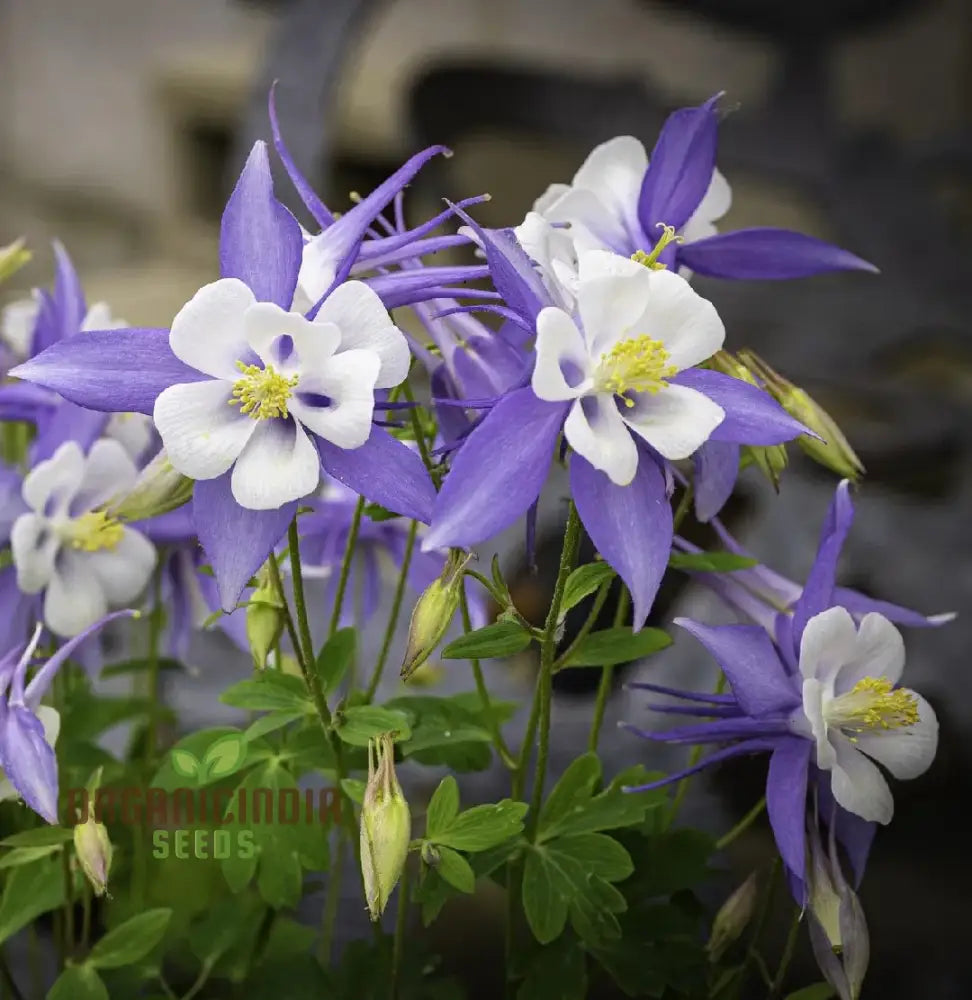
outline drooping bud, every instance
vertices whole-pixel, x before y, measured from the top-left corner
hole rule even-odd
[[[743,446],[742,451],[743,456],[748,458],[761,472],[769,481],[776,491],[779,491],[781,473],[789,463],[785,445],[779,444],[768,446]]]
[[[22,237],[5,246],[0,247],[0,282],[7,280],[31,260],[32,254],[25,246],[25,241]]]
[[[89,804],[87,821],[74,827],[74,844],[76,855],[96,897],[100,897],[106,892],[113,851],[105,826],[95,820],[94,806]]]
[[[740,937],[753,915],[757,897],[757,878],[753,872],[728,898],[715,916],[710,937],[706,949],[710,961],[718,962],[726,949]]]
[[[401,671],[402,679],[407,680],[416,669],[428,659],[444,636],[459,605],[463,583],[463,571],[472,555],[453,548],[450,552],[440,576],[428,586],[416,603],[411,616],[407,647]]]
[[[372,922],[379,920],[400,877],[407,857],[411,835],[411,820],[409,808],[401,789],[394,769],[394,744],[392,734],[387,733],[369,742],[369,773],[361,811],[360,834],[361,867],[367,905]]]
[[[254,591],[248,602],[246,610],[246,629],[247,637],[256,670],[264,670],[268,657],[279,640],[284,624],[284,606],[276,589],[269,577],[264,566],[258,577],[259,585]]]
[[[803,435],[797,438],[797,442],[805,453],[816,462],[843,477],[856,482],[866,470],[834,419],[802,389],[790,382],[751,352],[745,351],[739,354],[746,365],[758,375],[767,390],[787,412],[817,434],[819,438]]]
[[[113,498],[107,509],[108,515],[118,521],[138,521],[168,513],[191,500],[194,482],[173,468],[163,448],[140,473],[131,491],[126,495]]]

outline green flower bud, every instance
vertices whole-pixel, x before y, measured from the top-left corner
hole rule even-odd
[[[30,261],[32,257],[31,252],[25,248],[25,242],[22,237],[5,246],[0,248],[0,282],[7,280]]]
[[[182,506],[191,499],[194,482],[173,469],[163,448],[140,473],[133,488],[127,495],[114,498],[107,509],[108,515],[117,521],[138,521],[161,515]]]
[[[757,897],[757,879],[753,872],[730,896],[717,913],[713,922],[712,931],[706,948],[710,961],[717,962],[728,947],[740,937],[753,915]]]
[[[255,668],[260,671],[265,668],[269,655],[279,640],[284,624],[284,607],[274,587],[267,583],[257,588],[248,602],[246,610],[246,632]]]
[[[408,643],[401,671],[402,679],[407,680],[417,668],[427,660],[442,639],[459,605],[463,583],[463,571],[472,555],[455,549],[451,552],[441,574],[422,594],[414,607],[410,621]]]
[[[803,390],[784,378],[751,352],[745,351],[740,354],[746,365],[754,371],[764,383],[765,387],[784,409],[820,437],[818,439],[805,434],[797,438],[797,443],[811,459],[841,476],[856,482],[866,470],[837,424],[825,410]]]
[[[105,826],[95,821],[94,807],[90,806],[87,821],[74,827],[74,847],[81,866],[93,889],[95,895],[100,897],[106,892],[109,871],[111,866],[113,850]]]
[[[775,490],[779,491],[781,473],[789,463],[785,444],[768,446],[744,446],[742,450],[743,456],[756,466],[769,481]]]
[[[394,746],[392,734],[387,733],[369,742],[369,773],[361,811],[360,834],[361,867],[368,910],[372,921],[379,920],[400,877],[407,857],[411,835],[411,821],[409,807],[402,793],[394,768]]]

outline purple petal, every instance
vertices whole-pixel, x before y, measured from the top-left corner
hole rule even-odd
[[[755,227],[716,235],[678,247],[678,262],[701,275],[720,278],[751,280],[784,280],[843,270],[861,270],[878,273],[874,265],[851,253],[826,242],[800,233],[769,227]]]
[[[663,223],[681,229],[699,205],[711,181],[714,172],[717,135],[717,120],[714,105],[721,95],[717,95],[698,107],[681,109],[670,115],[663,126],[651,155],[639,196],[638,216],[645,233],[654,241],[657,235],[656,224]]]
[[[491,332],[483,334],[474,334],[452,355],[456,376],[466,397],[476,398],[506,391],[519,381],[523,374],[527,359],[522,351]]]
[[[173,384],[197,381],[207,377],[179,360],[170,350],[167,330],[129,328],[117,330],[87,332],[58,342],[40,354],[13,369],[10,375],[52,389],[68,400],[89,409],[111,412],[139,412],[151,415],[157,395]]]
[[[60,396],[48,389],[25,382],[15,382],[0,385],[0,420],[7,421],[24,420],[30,422],[36,422],[40,415],[61,401]]]
[[[8,706],[0,702],[0,766],[13,786],[31,809],[52,824],[57,824],[58,777],[55,753],[44,738],[43,725],[33,713],[23,706]]]
[[[231,471],[215,479],[196,482],[192,503],[194,524],[200,541],[214,571],[223,610],[229,612],[234,609],[245,587],[285,532],[297,509],[296,501],[275,510],[250,510],[239,505],[233,496],[230,483]]]
[[[38,290],[36,294],[38,303],[38,312],[31,335],[29,352],[31,356],[40,352],[62,338],[60,313],[52,294],[46,290]]]
[[[717,743],[759,737],[777,737],[786,735],[786,723],[778,719],[762,720],[738,715],[717,719],[713,721],[678,727],[663,731],[647,731],[628,725],[624,727],[643,738],[657,742],[681,744],[694,744]]]
[[[368,441],[361,447],[350,450],[340,448],[318,437],[317,443],[322,465],[327,473],[358,494],[395,512],[427,524],[430,520],[436,495],[433,484],[419,454],[378,427],[373,427]]]
[[[628,690],[646,690],[656,693],[665,694],[695,702],[726,706],[737,704],[734,695],[692,692],[646,682],[632,682],[625,685]]]
[[[732,443],[709,440],[694,453],[694,501],[696,518],[701,522],[706,522],[719,513],[731,495],[736,482],[739,466],[739,446]]]
[[[833,605],[838,560],[854,517],[854,509],[850,497],[848,480],[843,480],[837,487],[822,529],[817,554],[801,595],[795,604],[792,627],[794,643],[799,644],[806,624],[813,617]]]
[[[102,434],[108,419],[108,414],[83,407],[69,401],[64,400],[51,411],[49,416],[38,421],[38,434],[31,446],[30,452],[32,465],[51,456],[61,444],[69,440],[76,441],[85,452]]]
[[[673,621],[700,641],[717,661],[725,674],[741,707],[749,716],[760,717],[789,710],[799,704],[800,697],[793,683],[787,675],[771,640],[763,628],[755,625],[731,625],[710,627],[684,618],[677,618]]]
[[[834,817],[836,837],[845,850],[850,864],[855,887],[860,885],[877,828],[877,823],[869,822],[837,805],[832,793],[830,772],[821,772],[815,768],[815,785],[817,790],[820,814],[829,821],[829,817]]]
[[[59,327],[58,334],[59,339],[74,335],[79,332],[87,311],[85,299],[79,278],[72,262],[63,244],[55,239],[53,246],[55,255],[55,272],[54,299]]]
[[[170,545],[189,541],[194,538],[195,532],[191,502],[166,513],[143,521],[133,522],[131,526],[158,544]]]
[[[626,786],[622,790],[629,793],[652,790],[675,782],[704,770],[713,765],[738,756],[774,750],[778,744],[778,738],[757,737],[738,743],[717,751],[705,757],[698,763],[685,769],[641,786]],[[623,729],[633,731],[629,725],[621,725]],[[637,735],[651,735],[635,731]]]
[[[833,593],[833,603],[844,607],[856,617],[872,612],[879,613],[892,622],[910,627],[937,627],[948,623],[954,619],[954,614],[948,613],[930,616],[923,615],[919,612],[888,602],[875,599],[849,588],[835,587]]]
[[[812,742],[796,737],[790,737],[781,742],[771,757],[766,786],[767,811],[779,852],[786,868],[801,880],[806,869],[805,844],[806,834],[805,823],[807,782]]]
[[[299,225],[287,209],[275,199],[266,143],[258,140],[254,145],[222,215],[220,238],[220,261],[222,277],[236,277],[250,287],[258,301],[274,303],[286,310],[292,305],[303,249],[303,241]]]
[[[402,271],[397,271],[368,278],[367,283],[379,296],[387,308],[391,309],[436,297],[443,286],[451,282],[460,282],[480,279],[489,276],[489,269],[484,266],[463,266],[447,267],[431,266]]]
[[[666,569],[672,545],[673,527],[671,507],[666,493],[664,476],[656,464],[642,453],[634,480],[627,486],[617,486],[605,474],[574,453],[570,466],[571,491],[581,519],[598,552],[619,574],[631,593],[633,604],[633,629],[638,632],[646,621]]]
[[[707,369],[693,368],[681,372],[670,381],[687,386],[705,394],[724,409],[726,417],[712,433],[710,440],[762,446],[778,444],[812,432],[789,414],[767,393],[756,386],[720,372]]]
[[[435,502],[430,529],[423,544],[424,551],[449,547],[469,548],[494,536],[523,515],[540,494],[552,460],[554,445],[566,415],[568,404],[552,403],[538,399],[528,386],[511,393],[499,402],[467,438],[453,460],[452,467]]]

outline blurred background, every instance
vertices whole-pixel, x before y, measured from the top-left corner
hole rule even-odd
[[[37,255],[10,296],[51,282],[50,238],[61,237],[78,267],[90,301],[104,300],[133,325],[164,326],[200,285],[218,276],[215,244],[222,205],[252,141],[268,137],[265,96],[275,78],[283,132],[295,158],[335,210],[346,208],[350,190],[366,191],[416,149],[437,141],[454,147],[455,158],[430,164],[410,190],[406,210],[415,219],[439,211],[441,200],[489,191],[494,200],[476,211],[486,225],[515,225],[551,181],[568,181],[593,145],[620,133],[636,134],[650,148],[666,113],[724,90],[719,165],[733,186],[733,207],[721,228],[779,224],[833,240],[878,265],[882,275],[841,275],[772,284],[696,281],[725,318],[729,347],[750,346],[824,403],[843,426],[867,468],[841,581],[927,613],[968,610],[972,593],[972,268],[972,5],[965,0],[668,0],[0,0],[0,244],[24,234]],[[872,965],[864,997],[972,996],[972,958],[964,941],[971,886],[966,811],[972,784],[972,631],[967,616],[946,629],[908,634],[909,682],[928,695],[944,723],[940,758],[925,778],[895,787],[899,814],[879,836],[862,896],[872,931]],[[779,500],[761,480],[744,477],[726,518],[743,541],[777,570],[803,580],[835,482],[794,455]],[[523,563],[520,533],[501,540],[500,549],[524,611],[544,607],[559,547],[563,494],[554,483],[541,524],[540,573],[532,576]],[[685,819],[723,831],[756,799],[763,765],[737,767],[700,788]],[[561,768],[582,749],[595,683],[576,670],[555,704],[555,765]],[[610,724],[624,718],[646,726],[643,700],[618,685],[610,706],[603,746],[609,775],[635,761],[660,762]],[[711,684],[711,664],[680,638],[661,658],[619,672],[621,681],[641,675],[686,686]],[[448,923],[458,937],[446,943],[460,972],[490,956],[489,899]],[[658,621],[679,613],[716,620],[715,603],[673,583],[659,597]],[[738,843],[730,862],[740,877],[768,854],[768,833],[759,827]],[[508,664],[498,683],[516,694],[529,689],[531,662]],[[211,696],[182,695],[200,725],[222,684],[213,663]],[[495,773],[478,778],[480,795],[497,794]],[[810,982],[806,954],[793,982]],[[297,211],[294,196],[282,178],[278,192]],[[349,935],[364,921],[355,900]],[[495,995],[486,976],[480,995]]]

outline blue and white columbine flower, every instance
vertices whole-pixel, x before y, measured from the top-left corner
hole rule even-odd
[[[174,469],[195,480],[215,479],[232,468],[232,493],[241,506],[256,510],[275,509],[315,491],[320,479],[320,460],[311,433],[344,450],[363,446],[371,434],[375,389],[396,386],[406,377],[411,356],[404,336],[393,324],[376,293],[360,282],[346,282],[329,295],[313,321],[268,302],[258,302],[250,289],[240,280],[227,277],[202,288],[174,319],[169,342],[174,355],[208,378],[169,386],[158,396],[153,417]]]
[[[17,518],[11,532],[11,548],[19,589],[28,594],[44,592],[43,618],[49,628],[60,636],[75,636],[103,617],[109,609],[131,602],[146,586],[156,562],[155,546],[139,531],[121,524],[97,508],[131,489],[137,477],[137,467],[119,443],[104,439],[95,443],[86,457],[77,442],[64,442],[52,457],[37,464],[25,478],[22,496],[30,511]]]

